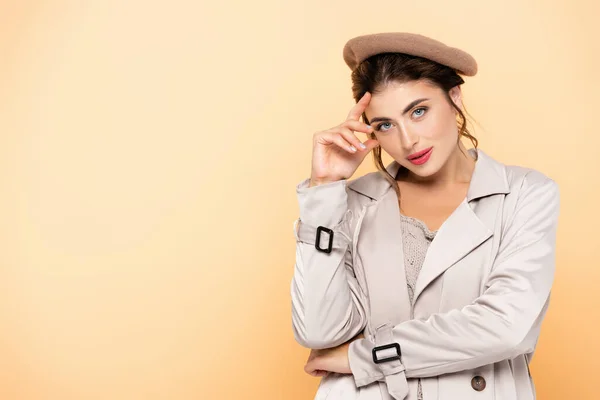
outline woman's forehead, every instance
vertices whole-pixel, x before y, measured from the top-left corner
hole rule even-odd
[[[428,80],[421,79],[419,80],[413,80],[401,82],[395,81],[388,82],[387,84],[378,88],[377,92],[372,94],[372,98],[390,96],[405,96],[414,93],[431,93],[439,91],[439,88]]]
[[[421,98],[436,98],[443,95],[439,88],[425,81],[419,80],[420,81],[396,82],[392,82],[381,88],[376,92],[372,94],[371,99],[366,109],[367,113],[371,109],[383,110],[387,108],[392,108],[403,107],[415,100]]]

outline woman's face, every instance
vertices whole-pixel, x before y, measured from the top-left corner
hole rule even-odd
[[[458,129],[456,121],[456,112],[445,96],[443,90],[424,80],[419,80],[402,83],[392,82],[380,92],[372,95],[371,100],[365,110],[365,114],[372,127],[381,147],[401,165],[419,177],[426,177],[436,174],[446,163],[457,147],[458,135]],[[460,109],[462,105],[460,86],[456,86],[450,90],[450,96]],[[415,158],[421,151],[428,151],[424,156]]]

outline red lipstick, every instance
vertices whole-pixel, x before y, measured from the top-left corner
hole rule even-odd
[[[421,165],[428,161],[431,155],[433,147],[429,147],[429,148],[412,154],[407,157],[408,160],[412,163],[416,165]]]

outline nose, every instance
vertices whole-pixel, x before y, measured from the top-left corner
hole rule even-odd
[[[403,124],[399,125],[399,137],[402,148],[408,151],[412,150],[418,142],[419,138],[417,134],[413,133],[408,127]]]

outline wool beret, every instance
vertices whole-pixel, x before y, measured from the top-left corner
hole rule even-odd
[[[440,41],[418,34],[405,32],[386,32],[359,36],[351,39],[346,43],[343,49],[343,58],[352,71],[365,59],[376,54],[389,52],[402,53],[426,58],[452,68],[458,73],[467,76],[474,76],[477,71],[477,63],[471,55],[460,49],[448,46]]]

